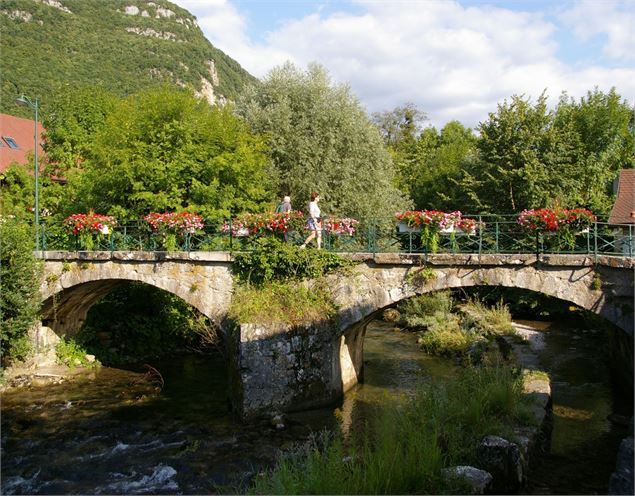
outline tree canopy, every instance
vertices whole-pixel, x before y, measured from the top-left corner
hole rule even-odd
[[[312,191],[320,192],[323,202],[323,210],[326,215],[350,216],[363,221],[386,221],[392,217],[395,211],[409,206],[406,198],[394,185],[394,167],[378,131],[347,86],[334,84],[323,67],[312,63],[305,72],[292,64],[288,63],[272,70],[260,85],[247,90],[236,106],[238,113],[245,118],[254,131],[267,135],[279,195],[291,194],[296,208],[304,208]]]
[[[476,210],[485,212],[514,213],[526,208],[549,206],[575,207],[580,206],[587,207],[599,214],[608,214],[613,198],[611,186],[620,169],[633,167],[633,109],[612,90],[607,94],[595,89],[576,102],[565,94],[554,111],[548,110],[544,93],[533,103],[527,97],[515,96],[499,105],[497,112],[489,114],[489,118],[479,126],[478,159],[466,164],[462,187]]]
[[[93,136],[87,147],[87,159],[70,172],[68,178],[68,208],[74,211],[86,211],[90,209],[114,215],[120,220],[135,219],[151,211],[177,211],[185,209],[203,214],[207,218],[228,216],[237,212],[262,210],[269,200],[266,148],[262,140],[248,131],[243,122],[234,115],[229,107],[211,107],[188,92],[168,87],[163,87],[136,94],[117,103]]]

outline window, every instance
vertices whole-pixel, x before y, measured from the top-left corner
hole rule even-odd
[[[12,137],[4,136],[3,137],[4,140],[10,148],[14,149],[18,149],[19,147],[17,143]]]

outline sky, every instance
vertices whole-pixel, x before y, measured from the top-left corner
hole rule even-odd
[[[171,0],[195,15],[204,34],[212,44],[240,63],[242,67],[258,78],[265,78],[271,69],[289,60],[304,70],[311,61],[326,67],[334,84],[346,83],[369,113],[388,111],[407,103],[413,103],[428,116],[427,124],[440,128],[452,119],[474,128],[511,95],[524,95],[534,101],[545,91],[551,106],[555,105],[563,91],[577,100],[596,87],[607,93],[612,87],[632,104],[635,100],[635,0],[275,0]]]

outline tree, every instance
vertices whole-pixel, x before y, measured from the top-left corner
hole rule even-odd
[[[410,144],[414,144],[422,130],[423,124],[427,118],[426,113],[417,108],[415,104],[409,102],[401,106],[397,107],[391,111],[378,112],[372,113],[372,120],[380,131],[386,145],[396,150],[405,145]]]
[[[476,160],[469,161],[461,182],[462,192],[471,202],[472,208],[480,212],[514,213],[523,209],[548,206],[575,207],[580,206],[589,208],[598,214],[608,214],[613,200],[610,186],[622,167],[633,167],[633,109],[612,90],[606,95],[596,89],[577,103],[563,94],[555,111],[548,111],[544,92],[533,105],[529,98],[515,96],[499,105],[496,113],[490,113],[488,119],[479,126],[480,135],[477,144],[479,154]]]
[[[468,177],[476,179],[473,184],[476,188],[469,194],[478,211],[505,213],[512,213],[536,205],[536,199],[532,194],[532,170],[535,174],[545,171],[544,154],[549,145],[547,132],[552,118],[547,108],[546,97],[543,93],[533,105],[529,98],[513,95],[510,102],[506,100],[498,106],[497,113],[490,113],[488,120],[479,125],[480,138],[477,143],[479,159],[468,173]]]
[[[67,85],[63,91],[59,90],[48,106],[42,120],[46,130],[44,145],[49,164],[48,173],[63,177],[69,171],[82,165],[85,161],[91,157],[91,147],[94,135],[99,132],[108,117],[117,105],[119,98],[100,87],[77,86],[73,87]]]
[[[94,210],[114,215],[120,220],[134,220],[151,211],[170,211],[189,210],[203,214],[207,218],[220,218],[244,211],[256,211],[264,209],[269,199],[266,148],[262,139],[250,133],[229,107],[213,107],[184,90],[165,87],[133,95],[120,102],[108,116],[88,147],[90,154],[81,167],[69,176],[69,205],[68,212]]]
[[[39,289],[40,267],[33,254],[33,232],[28,225],[15,218],[4,216],[0,216],[0,339],[2,343],[2,356],[3,364],[12,359],[25,359],[29,349],[27,334],[29,330],[38,319],[40,306]]]
[[[610,211],[613,202],[612,183],[622,168],[634,168],[635,158],[633,152],[635,148],[633,123],[635,118],[635,109],[620,97],[613,88],[606,94],[595,88],[577,102],[565,94],[561,96],[555,115],[554,128],[560,132],[569,134],[573,156],[576,165],[571,172],[569,179],[572,184],[570,190],[578,204],[589,206],[596,212],[606,214]]]
[[[456,210],[464,209],[466,204],[457,185],[460,180],[465,164],[475,156],[477,139],[471,129],[464,127],[459,121],[451,121],[445,125],[438,135],[435,128],[426,128],[417,142],[417,172],[413,180],[412,196],[418,209]]]
[[[396,186],[405,194],[412,198],[414,184],[418,173],[420,156],[418,146],[418,138],[422,130],[422,124],[427,118],[425,113],[420,110],[412,103],[397,107],[391,111],[377,112],[372,115],[373,121],[378,128],[386,146],[391,155],[396,170],[395,181]]]
[[[312,63],[305,72],[288,63],[272,70],[260,85],[247,91],[237,104],[237,112],[245,118],[255,132],[267,134],[271,158],[276,174],[278,195],[291,194],[297,207],[298,202],[306,204],[312,191],[318,191],[322,197],[323,212],[327,215],[351,216],[363,221],[380,220],[386,222],[391,219],[395,211],[407,206],[408,202],[393,184],[394,168],[389,155],[384,147],[379,133],[347,86],[332,84],[326,69]]]

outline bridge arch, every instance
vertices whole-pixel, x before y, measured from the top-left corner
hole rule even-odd
[[[55,258],[49,257],[45,263],[45,275],[40,290],[43,302],[42,313],[43,323],[60,335],[72,334],[80,329],[90,309],[94,304],[121,284],[132,281],[144,283],[174,294],[214,322],[219,322],[225,315],[230,302],[233,284],[228,261],[216,258],[212,260],[191,259],[187,253],[167,259],[155,253],[145,253],[123,256],[119,260],[109,253],[102,256],[98,253],[86,254],[58,253]]]
[[[458,264],[455,258],[450,264],[441,259],[424,266],[402,260],[400,264],[394,263],[394,255],[388,263],[373,263],[359,266],[345,276],[331,276],[328,284],[339,308],[340,328],[342,332],[379,310],[416,295],[440,290],[479,286],[498,286],[530,290],[563,300],[600,315],[633,336],[633,269],[594,264],[592,260],[585,260],[579,256],[574,262],[554,256],[552,260],[537,261],[530,257],[508,256],[506,260],[497,257],[496,263],[484,263]]]

